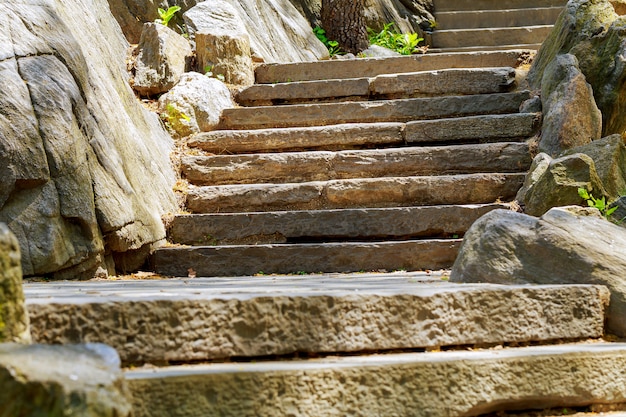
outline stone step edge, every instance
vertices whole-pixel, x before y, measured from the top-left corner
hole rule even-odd
[[[505,31],[503,32],[512,31],[517,31],[521,29],[533,30],[538,29],[546,29],[551,28],[555,25],[530,25],[528,26],[500,27],[482,28],[471,28],[449,29],[437,30],[432,33],[434,34],[463,33],[491,32],[496,31]]]
[[[445,0],[435,0],[435,13],[439,12],[456,11],[487,10],[493,8],[494,0],[483,0],[479,1],[475,0],[468,0],[464,2]],[[496,3],[500,6],[509,9],[523,10],[529,7],[564,7],[567,2],[566,0],[520,0],[516,1],[502,0]]]
[[[397,74],[383,74],[372,77],[331,79],[253,85],[239,92],[235,99],[241,105],[249,107],[282,104],[301,104],[309,102],[326,102],[331,99],[338,101],[343,99],[376,100],[394,98],[399,98],[499,93],[514,90],[517,84],[516,79],[524,78],[527,71],[517,70],[511,67],[491,67],[489,68],[454,68],[442,70],[421,71]],[[458,83],[442,78],[455,76],[464,81]]]
[[[528,342],[599,337],[603,336],[605,315],[610,293],[606,287],[589,285],[508,286],[488,284],[456,284],[443,281],[420,283],[398,274],[393,278],[378,279],[307,277],[282,279],[277,277],[235,278],[230,286],[228,279],[198,279],[103,283],[65,284],[30,286],[26,292],[26,304],[31,320],[31,331],[34,342],[48,344],[91,342],[106,343],[117,349],[124,363],[163,362],[188,362],[236,357],[262,357],[297,353],[352,352]]]
[[[520,50],[498,51],[478,51],[467,53],[449,53],[416,55],[386,58],[363,58],[352,60],[331,60],[284,64],[262,64],[256,67],[256,84],[270,84],[278,82],[289,82],[331,79],[374,77],[379,75],[391,73],[407,73],[419,71],[440,70],[451,68],[515,67],[526,60],[535,52],[521,49]]]
[[[626,344],[588,343],[463,352],[435,352],[331,358],[316,360],[286,362],[221,364],[126,371],[125,376],[130,391],[136,417],[167,415],[167,409],[186,409],[190,415],[277,416],[362,415],[363,409],[374,415],[416,415],[416,409],[433,416],[476,416],[499,411],[509,411],[533,408],[569,407],[626,402]]]
[[[449,29],[478,28],[503,27],[502,24],[490,24],[489,21],[497,20],[501,22],[508,19],[508,23],[521,21],[527,19],[525,24],[505,24],[504,27],[536,26],[537,25],[554,24],[558,15],[563,9],[563,7],[553,7],[541,7],[522,9],[471,10],[439,12],[435,14],[435,20],[438,24],[436,30]]]
[[[187,145],[192,148],[197,148],[217,154],[239,154],[264,152],[326,149],[330,150],[359,149],[367,145],[386,146],[438,143],[450,143],[466,141],[493,141],[518,139],[525,139],[534,135],[540,125],[541,113],[510,113],[512,114],[470,116],[399,123],[360,123],[306,127],[274,128],[247,130],[227,130],[207,132],[192,135],[187,141]],[[497,123],[498,127],[486,131],[477,127],[488,122]],[[507,126],[516,126],[517,130],[512,134],[507,132]],[[470,130],[464,137],[457,132]],[[337,137],[345,138],[344,142],[336,141]],[[285,133],[285,137],[279,140],[275,138]],[[249,139],[257,136],[256,140]],[[225,147],[224,141],[228,142]]]
[[[494,204],[443,206],[425,206],[419,207],[330,210],[203,214],[177,214],[168,225],[167,236],[169,242],[185,245],[212,245],[271,244],[302,242],[358,241],[369,239],[382,240],[435,237],[441,238],[444,234],[451,237],[461,237],[476,219],[492,210],[499,209],[511,210],[511,204],[500,203]]]

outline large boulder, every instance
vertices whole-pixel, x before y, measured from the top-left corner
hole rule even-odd
[[[602,115],[595,102],[592,89],[579,69],[576,57],[570,54],[564,54],[556,57],[545,70],[541,85],[542,93],[542,105],[544,114],[539,151],[547,153],[552,156],[557,156],[564,150],[587,144],[601,137],[602,129]]]
[[[626,128],[626,89],[622,86],[626,85],[626,62],[623,58],[626,38],[626,18],[618,15],[609,0],[570,0],[558,19],[554,29],[541,47],[528,75],[528,80],[533,87],[539,87],[545,71],[553,60],[560,54],[569,53],[577,57],[580,69],[593,89],[595,100],[603,118],[603,136],[624,132]]]
[[[24,295],[22,287],[22,274],[20,258],[19,245],[16,238],[4,224],[0,223],[0,343],[12,342],[23,343],[29,343],[31,339],[29,328],[29,320],[24,301]]]
[[[151,96],[169,91],[181,78],[193,53],[189,41],[164,25],[156,23],[145,23],[138,47],[138,54],[134,64],[134,71],[133,88],[144,96]]]
[[[179,83],[171,90],[159,98],[159,110],[162,117],[173,131],[180,137],[185,137],[195,133],[214,130],[217,126],[223,109],[235,107],[230,91],[222,81],[198,73],[192,72],[183,75]]]
[[[243,21],[240,17],[238,11],[225,0],[214,0],[199,4],[183,15],[191,36],[195,42],[199,70],[210,71],[214,74],[222,76],[226,83],[243,86],[250,86],[255,82],[250,42],[250,38]]]
[[[91,417],[130,417],[132,412],[117,352],[108,346],[97,344],[70,346],[59,346],[0,344],[0,416]]]
[[[147,112],[136,99],[129,85],[125,64],[127,43],[110,13],[106,0],[33,0],[26,3],[17,0],[0,3],[0,10],[5,18],[0,25],[0,72],[3,83],[0,100],[0,218],[15,234],[20,244],[24,275],[44,275],[54,278],[91,278],[97,273],[111,272],[118,265],[136,265],[143,261],[136,254],[145,254],[145,248],[165,238],[165,232],[161,216],[177,209],[172,187],[176,179],[168,158],[173,142],[154,113]]]
[[[473,224],[466,234],[459,253],[451,272],[450,280],[454,282],[480,282],[504,284],[530,283],[535,284],[598,284],[607,286],[612,293],[608,310],[607,331],[621,337],[626,337],[626,229],[603,219],[595,209],[575,207],[572,208],[554,208],[540,218],[503,210],[492,211]]]

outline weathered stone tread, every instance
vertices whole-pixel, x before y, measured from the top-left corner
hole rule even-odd
[[[528,55],[528,51],[519,50],[517,51],[497,51],[489,52],[479,51],[468,53],[427,54],[386,58],[371,58],[351,60],[333,60],[285,64],[263,64],[256,68],[256,83],[265,84],[316,80],[323,79],[368,78],[383,74],[394,74],[438,70],[451,68],[517,67]]]
[[[436,13],[437,29],[485,28],[494,27],[510,27],[534,25],[553,25],[563,9],[563,4],[555,7],[541,7],[518,9],[484,10],[457,11],[441,12]]]
[[[527,143],[488,143],[476,145],[457,145],[433,147],[411,147],[376,150],[366,150],[331,152],[327,151],[284,153],[274,153],[228,156],[187,156],[182,158],[181,168],[185,178],[194,185],[211,185],[302,182],[341,179],[463,174],[497,172],[527,172],[532,161]]]
[[[332,209],[366,207],[398,207],[403,206],[473,204],[493,203],[497,200],[510,201],[514,197],[524,181],[525,174],[511,174],[493,173],[491,174],[475,174],[354,179],[282,184],[260,184],[190,187],[187,198],[187,209],[193,213],[226,213],[239,212]]]
[[[521,103],[531,97],[527,91],[518,92],[469,96],[453,96],[356,102],[311,104],[265,107],[243,107],[223,110],[219,130],[263,129],[267,128],[317,126],[349,123],[404,122],[415,120],[466,116],[482,114],[503,114],[517,112]]]
[[[536,26],[493,28],[463,29],[439,30],[432,33],[433,48],[449,48],[475,46],[492,46],[542,43],[548,35],[552,29],[553,25],[537,25]]]
[[[482,205],[436,206],[396,208],[296,211],[218,214],[182,215],[175,216],[168,228],[168,239],[173,243],[189,245],[227,245],[325,241],[385,240],[440,236],[462,236],[473,222],[491,210],[509,208],[508,204],[488,204]]]
[[[496,1],[492,0],[435,0],[436,13],[440,12],[457,11],[485,10],[506,9],[519,9],[545,7],[564,7],[567,2],[566,0],[500,0]]]
[[[589,343],[579,344],[465,352],[436,352],[330,358],[304,361],[222,364],[127,371],[126,377],[135,401],[136,417],[152,416],[159,411],[168,416],[201,415],[243,416],[281,416],[308,417],[325,415],[358,416],[444,416],[448,417],[477,416],[496,411],[534,408],[569,407],[626,402],[626,344]],[[184,409],[187,414],[168,411]]]

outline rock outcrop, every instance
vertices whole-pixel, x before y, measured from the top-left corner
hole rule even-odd
[[[120,360],[115,350],[105,345],[93,344],[70,346],[59,346],[0,344],[0,415],[4,416],[91,417],[130,417],[132,411],[126,392],[126,387],[120,367]]]
[[[626,17],[619,16],[609,0],[570,0],[559,18],[554,29],[544,43],[539,52],[528,75],[531,86],[539,87],[548,67],[557,55],[569,53],[577,57],[581,71],[592,88],[596,103],[602,113],[603,121],[603,129],[602,136],[624,132],[626,128],[626,91],[623,87],[626,80],[626,63],[623,58],[626,33]]]
[[[166,237],[161,215],[177,209],[172,189],[175,178],[168,158],[172,142],[155,115],[145,110],[135,98],[129,86],[125,63],[127,43],[111,15],[105,0],[75,0],[70,4],[62,0],[32,0],[27,3],[10,1],[0,4],[0,10],[6,18],[0,24],[0,72],[4,85],[0,97],[0,220],[5,222],[19,240],[24,275],[45,275],[55,278],[91,278],[97,272],[136,267],[142,263],[148,247]]]
[[[602,115],[595,102],[592,89],[579,69],[576,57],[570,54],[564,54],[556,57],[547,67],[541,83],[544,118],[543,119],[541,139],[539,143],[539,151],[547,153],[554,157],[558,155],[563,151],[578,146],[582,146],[600,138],[602,131]]]
[[[22,274],[19,247],[17,240],[4,224],[0,223],[0,343],[12,342],[25,343],[29,343],[31,339],[29,328],[29,318],[24,303],[24,295],[22,287]]]
[[[540,218],[503,210],[492,211],[474,223],[465,236],[459,255],[451,271],[451,282],[483,282],[505,284],[531,283],[536,284],[598,284],[607,286],[611,292],[611,299],[608,311],[607,331],[621,337],[626,337],[626,261],[623,256],[626,251],[626,232],[623,228],[603,219],[596,209],[574,207],[552,209]]]
[[[157,23],[145,23],[138,48],[139,52],[134,65],[134,71],[133,88],[144,96],[151,96],[169,91],[178,81],[187,68],[187,64],[192,56],[192,50],[188,40],[165,26]]]

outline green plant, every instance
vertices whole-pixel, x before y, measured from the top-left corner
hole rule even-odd
[[[160,116],[164,121],[167,128],[171,130],[178,131],[181,125],[187,125],[191,120],[191,118],[181,110],[173,103],[168,103],[166,106],[166,111]]]
[[[422,51],[418,47],[419,43],[425,40],[416,33],[409,33],[403,34],[396,31],[394,23],[387,23],[379,33],[370,28],[368,30],[370,44],[381,46],[395,51],[403,55],[410,55]]]
[[[584,199],[587,203],[589,207],[593,207],[599,210],[603,216],[607,219],[616,211],[618,207],[611,207],[607,204],[606,199],[603,195],[601,198],[596,198],[591,194],[584,188],[578,188],[578,193],[580,197]]]
[[[181,10],[181,6],[172,6],[167,9],[167,10],[160,8],[158,8],[158,13],[160,18],[155,20],[156,23],[159,23],[165,25],[163,26],[168,26],[169,22],[174,16],[177,12]]]
[[[331,57],[344,54],[344,53],[339,46],[338,42],[333,40],[329,40],[326,35],[326,31],[322,28],[320,26],[316,26],[313,31],[316,36],[327,48]]]
[[[209,65],[204,68],[206,76],[215,78],[223,82],[225,82],[225,76],[222,74],[214,74],[212,65]]]

